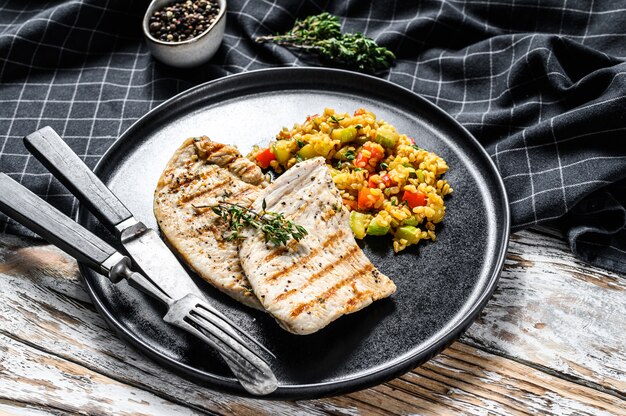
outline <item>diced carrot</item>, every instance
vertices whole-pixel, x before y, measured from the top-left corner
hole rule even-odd
[[[354,165],[358,168],[369,168],[369,163],[370,157],[366,156],[360,151],[359,151],[354,161]]]
[[[358,200],[357,207],[359,210],[364,209],[369,209],[374,207],[380,200],[384,199],[384,196],[380,190],[378,190],[378,194],[374,194],[371,188],[364,187],[359,191],[358,196]]]
[[[343,198],[343,204],[347,207],[352,211],[357,209],[357,201],[355,200],[351,200]]]
[[[370,159],[374,160],[377,162],[376,163],[384,157],[384,151],[381,146],[376,144],[372,142],[367,142],[363,145],[363,149],[368,150],[371,154]]]
[[[355,167],[360,168],[366,169],[370,172],[374,172],[375,168],[378,163],[384,156],[384,151],[381,146],[375,143],[371,142],[366,142],[363,146],[363,150],[358,152],[354,162]],[[368,152],[363,152],[364,149]]]
[[[396,184],[391,178],[388,174],[385,174],[381,176],[379,175],[371,175],[368,180],[368,187],[373,188],[379,188],[379,184],[382,183],[388,188]]]
[[[403,201],[407,201],[408,204],[411,209],[418,206],[425,206],[427,203],[427,196],[423,193],[419,191],[415,192],[405,191],[402,198]]]
[[[276,158],[274,154],[271,150],[270,148],[267,148],[258,153],[255,158],[261,168],[265,169],[269,167],[271,161],[275,160]]]

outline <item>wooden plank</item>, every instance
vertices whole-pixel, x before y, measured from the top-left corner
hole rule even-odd
[[[612,395],[570,382],[508,359],[485,352],[457,342],[434,359],[417,369],[385,384],[363,391],[331,399],[338,404],[347,404],[355,398],[374,406],[383,414],[455,415],[536,415],[616,415],[625,414],[626,402]]]
[[[35,406],[31,404],[27,404],[12,400],[0,399],[0,415],[13,416],[39,416],[62,415],[62,412],[51,408],[43,408],[39,406]]]
[[[489,351],[535,365],[585,384],[606,389],[624,397],[626,390],[626,355],[624,351],[626,344],[626,276],[622,276],[582,263],[573,256],[564,242],[549,236],[529,231],[513,234],[505,264],[497,290],[480,317],[461,339],[465,342]]]
[[[61,267],[68,259],[57,250],[48,246],[30,247],[12,241],[11,248],[0,251],[0,298],[0,330],[15,342],[25,342],[33,353],[47,354],[77,367],[76,373],[102,374],[104,378],[153,395],[155,399],[181,406],[187,406],[220,414],[338,414],[345,415],[368,414],[405,414],[409,413],[438,414],[457,412],[468,414],[484,414],[487,408],[495,414],[522,414],[526,409],[547,414],[571,413],[576,414],[615,414],[625,404],[616,397],[565,381],[519,363],[457,343],[438,357],[414,372],[381,386],[348,395],[318,400],[291,402],[268,402],[225,395],[201,388],[164,370],[141,356],[112,335],[102,320],[84,299],[75,269]],[[5,384],[5,376],[0,371],[0,386]],[[94,406],[105,406],[94,399]],[[65,280],[62,285],[54,280]],[[22,357],[26,363],[30,357]]]
[[[570,382],[508,359],[491,354],[460,343],[455,343],[434,360],[388,384],[414,397],[421,397],[439,405],[430,408],[427,414],[466,413],[468,409],[487,409],[494,414],[529,415],[539,414],[546,415],[574,414],[579,415],[611,415],[624,414],[626,402],[612,395],[601,393],[591,388]]]
[[[191,415],[200,413],[185,407],[174,404],[153,394],[137,388],[123,384],[61,358],[40,351],[0,334],[0,369],[1,381],[0,398],[26,403],[56,411],[90,414],[142,415],[166,415],[177,414]],[[26,407],[22,411],[28,409],[31,415],[33,410]]]
[[[83,288],[80,275],[76,261],[55,247],[38,240],[23,238],[7,234],[0,234],[0,272],[12,276],[23,276],[44,287],[83,302],[91,303],[90,298]]]

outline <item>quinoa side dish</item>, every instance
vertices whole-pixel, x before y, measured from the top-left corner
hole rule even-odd
[[[419,147],[414,138],[398,132],[395,127],[362,108],[357,110],[351,115],[326,108],[322,114],[309,115],[302,124],[296,124],[290,129],[284,127],[269,146],[264,148],[256,146],[247,157],[263,169],[270,169],[280,174],[301,161],[319,156],[324,157],[334,183],[341,195],[343,203],[350,212],[350,227],[355,237],[361,239],[368,235],[392,235],[394,252],[398,252],[423,240],[435,240],[436,225],[444,219],[445,212],[444,197],[453,191],[448,182],[440,177],[449,169],[447,163],[440,157]]]

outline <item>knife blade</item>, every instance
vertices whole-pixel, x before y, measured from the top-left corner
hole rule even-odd
[[[204,295],[193,281],[176,257],[159,236],[157,232],[136,219],[126,207],[84,163],[51,127],[47,126],[25,137],[24,142],[25,146],[36,158],[110,230],[114,233],[136,265],[150,280],[164,291],[173,300],[179,299],[190,293],[206,300]]]
[[[195,284],[167,246],[159,236],[157,232],[131,216],[115,227],[121,243],[135,264],[143,271],[146,276],[160,287],[173,299],[179,299],[191,293],[205,300],[204,295]]]

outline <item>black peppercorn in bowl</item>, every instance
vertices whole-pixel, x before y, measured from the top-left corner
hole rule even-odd
[[[217,51],[223,39],[226,22],[226,0],[153,0],[148,7],[143,20],[143,30],[149,50],[156,59],[168,65],[183,68],[188,68],[198,66],[210,60]]]

